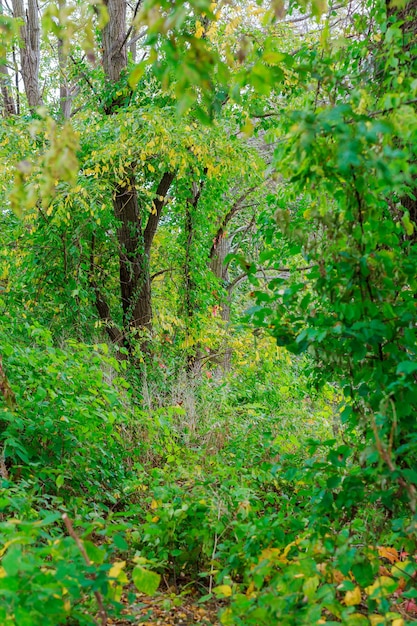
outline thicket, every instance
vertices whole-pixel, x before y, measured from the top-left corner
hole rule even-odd
[[[179,606],[190,594],[196,602],[214,604],[224,625],[327,624],[404,626],[417,620],[416,557],[416,233],[415,161],[417,69],[415,3],[283,4],[146,3],[132,7],[121,0],[98,3],[47,2],[40,12],[34,0],[0,5],[2,122],[0,293],[0,442],[0,622],[5,625],[138,623],[147,619],[144,599],[152,595],[162,607]]]

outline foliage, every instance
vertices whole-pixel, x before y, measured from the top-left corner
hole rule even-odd
[[[37,106],[10,81],[9,70],[18,66],[25,80],[24,28],[33,15],[1,15],[0,84],[4,116],[0,125],[1,166],[0,333],[0,619],[3,624],[90,624],[124,616],[135,621],[147,595],[180,602],[188,592],[216,605],[223,625],[299,624],[404,625],[416,617],[416,356],[416,115],[415,8],[372,2],[326,8],[321,2],[216,5],[200,0],[184,4],[148,0],[125,16],[126,2],[115,0],[107,3],[47,2],[42,11],[43,39],[37,51],[44,89]]]
[[[413,267],[415,263],[414,228],[406,198],[413,186],[413,152],[408,148],[415,129],[414,109],[400,103],[404,93],[394,108],[385,104],[391,102],[389,88],[382,96],[374,86],[365,91],[361,78],[349,97],[336,80],[318,86],[327,106],[318,107],[307,102],[305,110],[292,112],[289,117],[290,128],[285,142],[275,155],[291,184],[283,187],[276,216],[281,232],[306,268],[284,286],[281,279],[269,284],[269,291],[256,293],[261,307],[252,313],[258,324],[271,325],[278,342],[296,353],[308,351],[317,361],[316,375],[325,380],[332,379],[340,383],[349,402],[342,415],[346,428],[364,433],[362,459],[372,464],[378,459],[382,466],[378,474],[381,481],[392,480],[391,495],[382,495],[387,502],[399,485],[415,512],[416,483],[413,469],[416,450],[412,426],[416,399],[413,377],[416,341],[413,321],[415,293]],[[394,45],[400,57],[401,73],[408,60],[408,51],[402,48],[402,31],[391,22],[380,50],[375,53],[374,63],[386,58],[388,46]],[[340,50],[328,40],[328,63],[333,61],[337,70],[356,71],[355,57],[346,57],[346,44]],[[318,63],[313,57],[307,67],[311,73]],[[403,114],[409,120],[406,129],[403,124]],[[359,44],[369,51],[369,41]],[[277,261],[271,253],[272,268]]]

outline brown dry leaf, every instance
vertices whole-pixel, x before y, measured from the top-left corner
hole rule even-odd
[[[378,546],[378,553],[380,557],[388,559],[391,563],[399,562],[400,558],[398,551],[395,548],[389,547]]]
[[[346,576],[345,576],[338,570],[333,570],[332,575],[333,582],[338,583],[340,583],[346,580]]]
[[[218,601],[214,601],[205,605],[204,607],[198,604],[198,594],[191,594],[186,597],[181,597],[181,604],[178,606],[172,606],[173,598],[173,593],[161,594],[151,598],[137,592],[136,597],[138,603],[134,603],[127,606],[127,597],[122,598],[126,603],[126,607],[124,611],[125,616],[135,616],[134,624],[146,626],[221,626],[217,616],[220,606]],[[132,625],[132,622],[125,619],[120,619],[113,622],[115,626],[123,626]],[[165,608],[164,604],[168,599],[171,604],[170,608]]]

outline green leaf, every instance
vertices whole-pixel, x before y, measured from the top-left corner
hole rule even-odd
[[[411,374],[417,371],[417,362],[409,361],[402,361],[397,367],[397,374]]]
[[[146,595],[153,596],[157,590],[160,583],[161,577],[160,575],[152,571],[146,569],[140,566],[136,566],[132,573],[132,578],[135,585],[138,590],[139,591],[146,594]]]
[[[352,572],[357,582],[362,586],[369,585],[373,582],[374,576],[374,572],[372,567],[370,563],[364,560],[363,562],[355,564],[352,568]]]
[[[417,471],[413,469],[409,469],[407,468],[402,470],[402,472],[401,472],[408,482],[415,483],[413,484],[417,485]]]
[[[113,541],[115,545],[115,546],[121,550],[127,550],[129,547],[122,535],[118,534],[117,534],[113,536]]]
[[[411,221],[408,213],[406,213],[402,218],[402,222],[406,233],[409,237],[413,234],[414,230],[414,223]]]
[[[130,74],[128,79],[129,85],[133,90],[136,88],[145,71],[147,63],[146,62],[142,62],[137,65],[134,68]]]
[[[62,487],[64,483],[64,475],[60,474],[61,475],[58,475],[55,482],[58,489]]]
[[[90,559],[93,563],[100,564],[104,561],[106,554],[105,550],[98,548],[95,544],[90,541],[84,541],[84,546],[88,555]]]

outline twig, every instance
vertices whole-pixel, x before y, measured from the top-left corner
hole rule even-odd
[[[284,274],[289,274],[292,272],[304,272],[314,268],[316,265],[310,265],[310,266],[294,268],[285,268],[287,267],[277,268],[265,269],[261,267],[254,272],[255,276],[262,273],[264,280],[272,280],[275,278],[285,278]],[[239,283],[248,278],[248,271],[242,273],[233,280],[227,287],[229,292],[233,290]],[[277,274],[273,276],[267,276],[265,271],[273,271]]]
[[[171,267],[170,267],[156,272],[150,276],[150,280],[151,282],[156,278],[164,274],[170,272],[177,271],[179,270]]]
[[[81,540],[76,533],[73,527],[70,519],[66,513],[62,513],[62,518],[67,529],[68,533],[75,542],[81,553],[87,566],[91,567],[92,563],[89,557]],[[99,613],[101,620],[102,626],[107,626],[107,621],[108,617],[104,606],[102,594],[98,591],[93,591],[96,598],[99,609]]]
[[[313,14],[307,14],[309,15],[305,15],[298,17],[293,18],[286,20],[284,20],[283,23],[288,24],[296,23],[308,20],[314,18]],[[333,7],[329,7],[329,10],[323,14],[330,14],[331,11],[335,11],[345,6],[344,4],[340,4]]]

